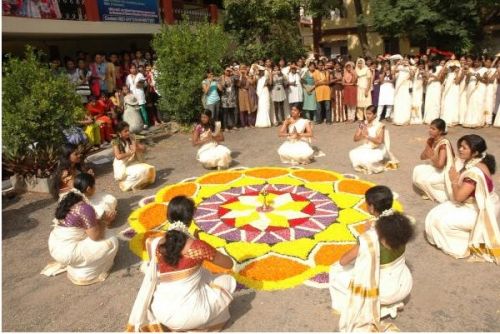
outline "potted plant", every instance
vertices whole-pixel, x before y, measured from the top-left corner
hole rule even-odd
[[[65,140],[63,130],[69,128],[84,116],[80,98],[76,93],[75,88],[69,81],[65,75],[55,75],[50,71],[48,66],[40,61],[40,54],[36,52],[28,45],[23,59],[7,57],[2,69],[3,98],[2,105],[3,116],[2,121],[2,144],[3,170],[14,173],[13,180],[18,189],[26,187],[27,190],[46,192],[49,188],[49,177],[56,168],[59,148]]]

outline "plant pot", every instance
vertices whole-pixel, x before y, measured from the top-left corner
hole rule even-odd
[[[27,184],[26,190],[30,192],[41,193],[50,193],[50,191],[52,184],[52,180],[48,178],[43,178],[29,177],[31,178],[26,178],[26,186]]]
[[[10,181],[13,188],[15,192],[25,192],[27,189],[27,185],[25,179],[21,176],[17,174],[14,174],[14,175],[10,177]]]

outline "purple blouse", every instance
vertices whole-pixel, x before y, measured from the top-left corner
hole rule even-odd
[[[74,227],[78,228],[87,229],[97,226],[98,222],[94,208],[90,205],[83,201],[81,201],[73,206],[70,210],[65,219],[60,222],[60,226],[67,227]]]

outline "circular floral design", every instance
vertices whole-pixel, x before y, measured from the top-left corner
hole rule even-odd
[[[309,237],[321,231],[334,222],[338,216],[338,210],[335,204],[325,195],[313,190],[300,186],[277,184],[263,184],[231,188],[213,195],[199,204],[194,219],[197,226],[207,233],[221,238],[228,241],[238,241],[257,242],[269,244]],[[268,212],[258,211],[264,205],[264,198],[261,193],[265,190],[268,194],[266,200],[272,209]]]
[[[130,249],[144,260],[148,258],[143,246],[147,237],[159,235],[169,227],[166,218],[166,207],[172,198],[182,194],[194,199],[197,209],[190,232],[199,231],[199,237],[217,249],[233,258],[235,263],[232,274],[240,284],[254,289],[271,290],[290,288],[303,283],[317,287],[324,287],[328,279],[329,267],[356,243],[356,237],[365,230],[367,221],[371,219],[364,201],[364,192],[375,184],[367,181],[359,180],[356,176],[318,169],[260,167],[251,169],[242,168],[209,173],[201,177],[188,179],[173,185],[169,185],[160,190],[153,199],[149,197],[141,202],[143,206],[133,212],[129,218],[130,229],[122,232],[122,237],[130,241]],[[263,189],[267,192],[266,201],[273,209],[269,211],[260,210],[263,204]],[[214,272],[225,272],[222,268],[206,262],[205,267]],[[401,204],[396,200],[393,207],[402,212]]]

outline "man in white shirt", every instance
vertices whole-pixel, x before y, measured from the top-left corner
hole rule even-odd
[[[287,76],[288,82],[288,102],[290,107],[296,106],[302,109],[303,95],[303,90],[301,82],[301,76],[297,71],[297,67],[294,62],[290,67],[290,71]]]
[[[130,73],[126,79],[126,84],[129,88],[130,92],[135,96],[138,102],[140,109],[141,116],[143,120],[144,124],[144,128],[148,128],[149,124],[149,120],[146,107],[146,101],[144,89],[145,81],[145,77],[140,73],[138,73],[136,65],[131,64],[129,69]]]

